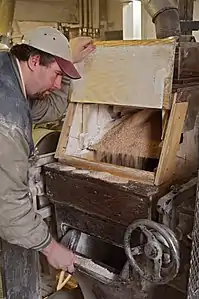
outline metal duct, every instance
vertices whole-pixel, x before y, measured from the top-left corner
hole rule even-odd
[[[178,5],[171,0],[141,0],[145,8],[149,14],[152,18],[153,20],[161,13],[167,10],[174,9],[178,9]]]
[[[156,34],[157,38],[164,38],[172,36],[177,36],[181,35],[180,20],[177,1],[173,0],[141,0],[145,8],[149,14],[151,16],[156,28]]]
[[[16,0],[0,0],[0,36],[6,37],[9,36],[10,33],[12,29],[12,25],[14,14]]]
[[[163,38],[173,36],[177,36],[181,35],[180,20],[177,1],[167,0],[141,0],[142,4],[143,3],[145,8],[149,14],[151,16],[156,28],[156,34],[157,38]]]
[[[88,35],[89,21],[89,13],[88,0],[83,0],[83,35]]]
[[[141,0],[141,1],[144,6],[146,10],[152,18],[153,21],[155,25],[156,31],[156,37],[159,38],[164,38],[172,36],[177,36],[181,35],[180,20],[177,1],[175,0]],[[126,3],[124,2],[130,2],[133,0],[124,0],[120,2]]]

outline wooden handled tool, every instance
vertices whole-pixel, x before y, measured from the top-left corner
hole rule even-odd
[[[61,271],[60,276],[59,274],[59,279],[56,290],[59,291],[67,284],[70,279],[71,279],[72,275],[70,274],[67,275],[65,279],[65,273],[66,275],[65,271]]]

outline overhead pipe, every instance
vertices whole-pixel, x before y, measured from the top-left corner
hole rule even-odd
[[[84,15],[83,23],[84,21],[83,26],[83,35],[88,35],[89,23],[89,13],[88,0],[83,0],[83,17]]]
[[[16,0],[0,0],[0,34],[1,42],[8,44],[9,44],[9,41],[12,29],[12,24],[14,15]]]
[[[93,38],[99,38],[100,34],[100,0],[92,0],[92,8],[93,6],[92,19],[93,34]]]
[[[88,35],[94,38],[99,37],[99,29],[100,25],[99,14],[99,0],[82,0],[78,2],[80,3],[79,4],[80,28],[80,35]]]
[[[81,36],[83,33],[84,16],[83,11],[83,0],[79,0],[79,35]]]
[[[180,36],[181,34],[180,19],[178,8],[178,4],[176,0],[141,0],[141,2],[146,10],[152,18],[152,20],[155,25],[156,33],[156,37],[162,39],[160,38],[164,38],[174,36]],[[134,1],[132,0],[121,0],[121,2],[125,4],[126,3]]]
[[[88,33],[91,37],[92,36],[93,26],[93,9],[92,0],[88,0],[88,26],[89,30]]]

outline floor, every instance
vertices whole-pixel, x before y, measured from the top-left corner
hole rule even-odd
[[[176,291],[175,291],[168,289],[166,291],[162,289],[159,289],[154,295],[153,299],[160,299],[160,295],[161,297],[161,299],[169,299],[167,298],[174,299],[186,299],[186,295],[183,294]],[[49,299],[81,299],[81,297],[79,293],[78,294],[74,294],[74,295],[70,293],[60,292],[61,293],[57,293],[50,296]],[[4,299],[3,296],[2,289],[0,289],[0,299]],[[73,296],[75,295],[75,297]]]
[[[66,292],[61,292],[63,291],[54,294],[49,297],[48,299],[82,299],[82,297],[81,293],[77,288],[76,290]]]
[[[160,286],[162,287],[158,287],[155,291],[152,299],[169,299],[167,298],[174,299],[186,299],[186,295],[170,287],[166,286]],[[75,293],[73,292],[71,293],[70,291],[66,293],[67,292],[61,292],[54,294],[49,297],[49,299],[81,299],[81,295],[78,289],[74,291],[76,292]],[[2,283],[0,278],[0,299],[4,299],[2,289]]]

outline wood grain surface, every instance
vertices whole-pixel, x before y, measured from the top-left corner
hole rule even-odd
[[[72,100],[74,102],[85,103],[108,104],[138,107],[161,108],[165,105],[169,107],[172,88],[173,71],[176,43],[172,38],[171,40],[154,42],[156,41],[124,42],[120,41],[116,42],[102,42],[97,44],[95,53],[91,54],[85,61],[84,66],[84,71],[81,79],[75,82]]]

